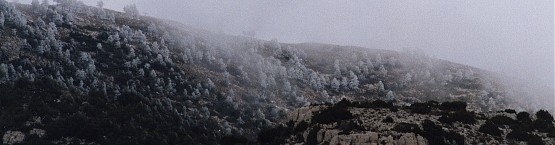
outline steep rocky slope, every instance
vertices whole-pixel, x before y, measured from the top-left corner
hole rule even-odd
[[[131,9],[126,13],[88,6],[76,0],[66,0],[53,4],[34,2],[30,5],[11,3],[0,0],[0,131],[4,144],[20,143],[25,144],[216,144],[232,135],[246,136],[246,140],[255,141],[258,133],[263,129],[275,126],[286,120],[288,112],[306,105],[338,102],[341,97],[356,100],[381,99],[401,106],[429,100],[444,101],[460,100],[469,103],[469,109],[480,112],[498,110],[508,107],[513,108],[519,106],[489,72],[470,67],[428,57],[416,51],[400,52],[335,45],[306,43],[300,44],[288,44],[245,37],[218,34],[196,29],[177,23],[139,15]]]
[[[411,145],[436,145],[455,144],[459,145],[472,144],[520,144],[524,143],[533,145],[550,144],[555,144],[555,126],[552,115],[542,109],[532,116],[526,112],[517,112],[509,109],[502,111],[483,113],[469,112],[465,102],[448,102],[440,103],[433,101],[422,103],[416,103],[411,106],[395,106],[391,103],[387,103],[379,100],[370,102],[352,102],[343,100],[336,104],[318,105],[303,107],[289,113],[289,123],[262,131],[258,138],[261,143],[276,144],[370,144]]]

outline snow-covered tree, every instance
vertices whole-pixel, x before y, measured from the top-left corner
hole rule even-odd
[[[267,88],[268,86],[267,79],[267,75],[261,71],[259,73],[259,78],[260,86],[263,88]]]
[[[124,9],[124,12],[135,18],[137,18],[139,14],[139,12],[135,4],[130,4],[132,5],[128,5],[124,6],[123,11]]]
[[[382,81],[379,81],[377,85],[377,87],[380,92],[384,92],[385,90],[385,89],[384,85]]]
[[[43,0],[41,4],[42,5],[45,7],[49,6],[50,4],[49,5],[49,0]]]
[[[395,93],[392,91],[388,91],[386,95],[386,100],[390,101],[395,100]]]
[[[386,76],[388,72],[383,65],[380,65],[379,70],[377,71],[379,71],[381,75]]]
[[[339,60],[336,59],[334,62],[334,76],[337,77],[341,77],[341,72],[339,64]]]
[[[331,85],[331,88],[338,92],[340,89],[340,87],[341,83],[335,78],[333,78],[330,85]]]
[[[35,10],[40,8],[40,4],[38,0],[32,0],[31,5],[33,8],[34,10],[35,8]]]
[[[103,8],[104,4],[104,2],[102,1],[98,1],[96,6],[99,8]]]
[[[4,13],[0,12],[0,28],[3,28],[4,27],[5,19]]]
[[[358,89],[359,83],[359,81],[357,75],[355,75],[353,71],[350,71],[349,74],[350,74],[351,80],[349,82],[349,88],[354,90]]]
[[[292,87],[290,83],[287,79],[284,79],[284,89],[285,93],[291,93],[292,91]]]
[[[215,88],[215,84],[213,82],[210,78],[208,78],[206,84],[209,90],[210,89],[214,89]]]
[[[97,47],[96,45],[97,49],[102,50],[102,48],[103,48],[101,43],[97,43]]]
[[[345,90],[349,90],[349,83],[348,78],[344,77],[342,77],[341,84],[342,88]]]

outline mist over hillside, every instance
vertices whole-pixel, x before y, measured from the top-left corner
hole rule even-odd
[[[200,29],[176,21],[146,16],[134,5],[126,5],[122,12],[104,8],[101,2],[94,7],[76,0],[59,0],[55,2],[33,0],[29,5],[0,0],[0,124],[3,144],[219,144],[226,139],[237,139],[255,144],[261,139],[260,132],[283,124],[291,119],[289,114],[301,108],[316,104],[335,104],[342,100],[357,102],[376,101],[402,107],[417,107],[424,102],[443,102],[458,101],[463,103],[463,114],[475,114],[513,109],[514,114],[530,112],[526,117],[535,112],[540,119],[526,120],[520,124],[535,125],[527,128],[511,128],[531,135],[535,142],[550,139],[554,130],[552,117],[546,110],[553,112],[551,98],[528,91],[518,80],[490,71],[428,56],[423,50],[411,49],[399,51],[320,43],[284,43],[274,39],[270,41],[258,39],[248,32],[244,36],[232,35]],[[438,111],[431,115],[438,116],[451,113]],[[467,142],[481,140],[466,137]],[[506,84],[517,84],[513,88]],[[527,130],[539,128],[543,131]]]

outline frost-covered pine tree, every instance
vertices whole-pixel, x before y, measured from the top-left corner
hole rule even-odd
[[[337,92],[339,92],[340,88],[340,84],[341,85],[339,81],[335,78],[333,78],[330,85],[331,85],[331,88],[335,90]]]
[[[3,28],[4,27],[5,19],[4,13],[0,12],[0,28]]]
[[[380,92],[384,92],[385,90],[385,89],[384,85],[382,81],[379,81],[377,85],[377,87]]]
[[[134,18],[137,18],[139,14],[139,12],[135,4],[131,4],[131,5],[124,6],[123,11],[124,9],[124,12],[128,14]]]
[[[341,85],[344,90],[348,90],[349,88],[349,83],[348,78],[344,77],[342,77],[341,84]]]
[[[395,100],[395,93],[392,91],[388,91],[386,95],[386,100],[390,101]]]
[[[32,0],[31,5],[33,8],[33,9],[37,10],[40,6],[40,4],[38,0]]]
[[[359,83],[359,81],[357,75],[355,75],[353,71],[350,71],[349,74],[350,74],[351,80],[349,82],[349,88],[354,90],[358,89]]]
[[[380,74],[384,76],[386,76],[388,72],[383,65],[380,65],[379,70]]]
[[[262,88],[267,88],[268,86],[267,79],[267,75],[261,71],[259,73],[259,81]]]
[[[209,77],[207,80],[207,83],[206,84],[208,89],[214,89],[215,88],[215,84],[213,82]]]
[[[341,77],[341,72],[339,64],[339,60],[336,59],[334,62],[334,76],[337,77]]]
[[[97,5],[97,7],[102,9],[104,5],[104,2],[102,1],[98,1],[96,7]]]

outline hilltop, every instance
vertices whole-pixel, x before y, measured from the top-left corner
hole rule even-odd
[[[11,3],[0,0],[0,127],[4,144],[20,143],[25,144],[218,144],[220,140],[229,135],[241,135],[254,142],[260,130],[276,126],[288,120],[287,113],[309,104],[337,103],[344,97],[355,101],[382,100],[401,106],[407,106],[424,101],[463,101],[468,103],[467,109],[477,112],[486,112],[521,107],[517,100],[512,99],[493,73],[483,70],[429,57],[417,51],[400,52],[357,47],[310,43],[292,44],[261,40],[248,37],[219,34],[193,28],[179,23],[138,15],[136,8],[127,7],[125,13],[85,5],[79,1],[69,0],[54,4],[34,2],[30,5]]]

